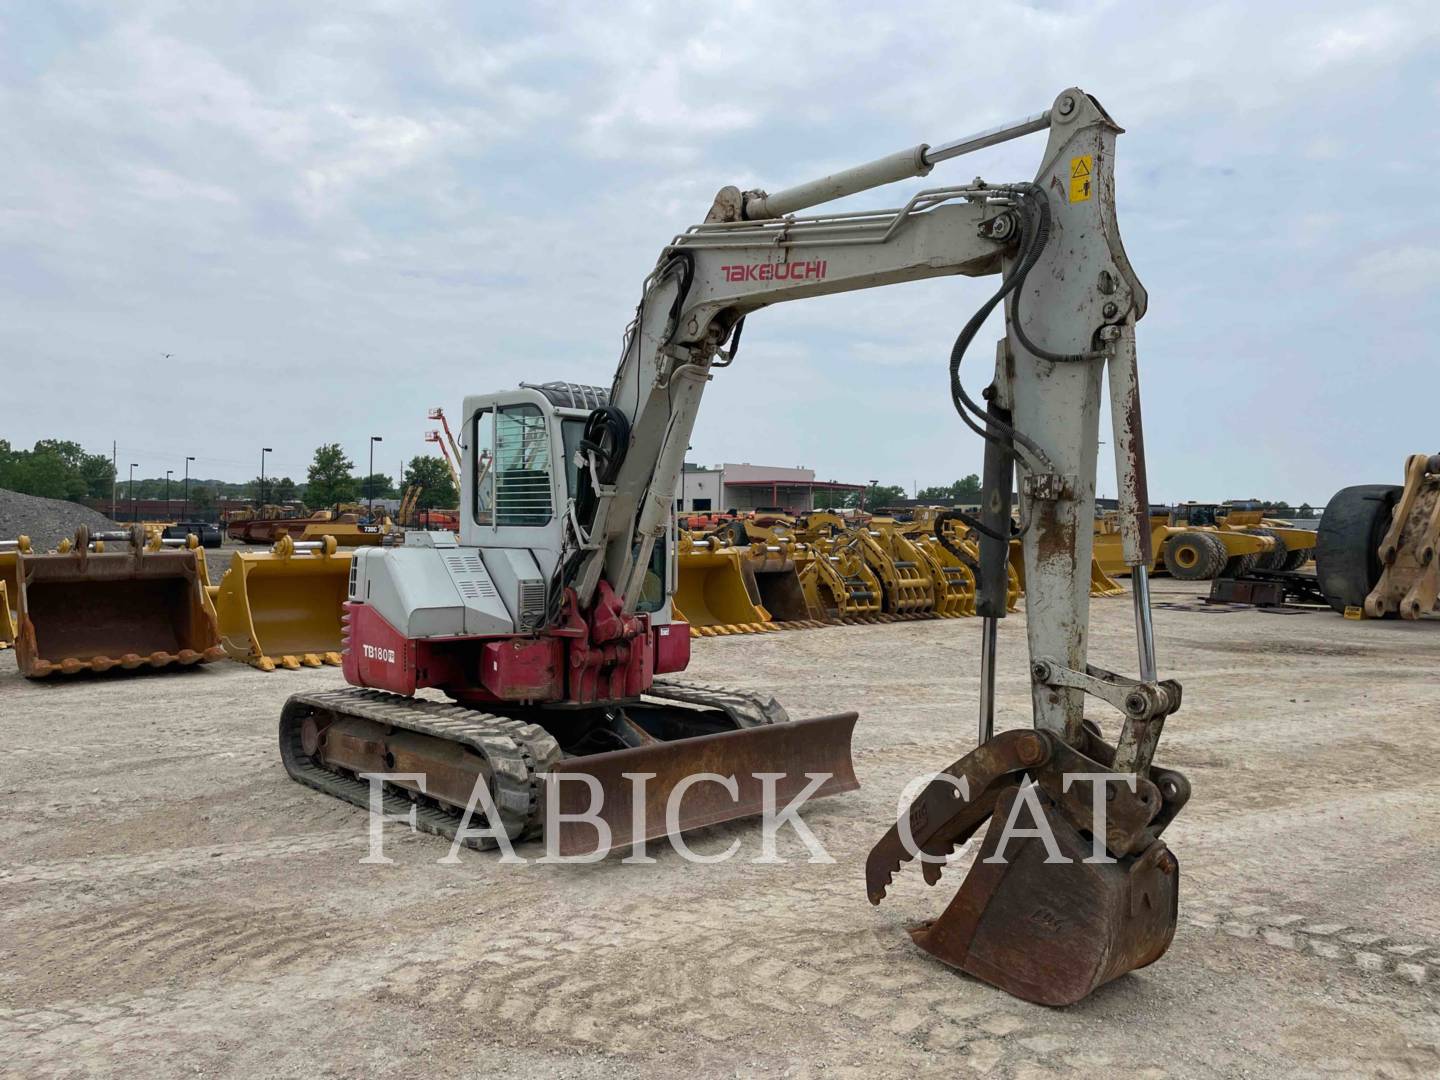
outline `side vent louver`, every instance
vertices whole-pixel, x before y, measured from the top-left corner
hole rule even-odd
[[[532,579],[519,581],[519,628],[523,631],[532,631],[541,629],[545,623],[547,590],[544,579]]]

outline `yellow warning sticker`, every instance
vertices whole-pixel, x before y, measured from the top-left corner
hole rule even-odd
[[[1077,156],[1071,159],[1070,166],[1069,200],[1072,204],[1090,199],[1092,191],[1092,178],[1093,156],[1088,154]]]

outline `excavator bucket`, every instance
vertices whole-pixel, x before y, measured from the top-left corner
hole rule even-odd
[[[991,823],[960,890],[938,919],[911,929],[914,942],[936,958],[1024,1000],[1051,1006],[1073,1005],[1106,982],[1158,960],[1173,939],[1178,914],[1178,862],[1158,835],[1189,799],[1189,783],[1178,773],[1152,766],[1146,776],[1110,771],[1115,752],[1088,723],[1080,749],[1070,747],[1049,732],[1016,730],[997,735],[955,763],[928,786],[868,856],[866,871],[870,902],[879,904],[903,863],[919,856],[927,885],[938,883],[948,854],[970,839],[988,819]],[[1094,800],[1087,784],[1065,783],[1079,773],[1106,787],[1106,800]]]
[[[19,668],[26,677],[41,678],[52,674],[197,664],[222,659],[214,618],[206,606],[202,574],[203,560],[196,546],[179,541],[165,543],[138,527],[127,532],[92,535],[83,527],[56,552],[44,554],[22,553],[18,560],[18,619],[16,649]],[[124,549],[105,551],[106,541],[126,543]]]
[[[807,597],[794,561],[782,545],[757,543],[750,546],[749,555],[741,560],[741,569],[748,592],[776,622],[802,626],[819,625],[824,622],[824,613],[818,605],[813,606]]]
[[[10,605],[8,585],[4,580],[0,580],[0,649],[8,649],[14,642],[17,636],[16,619]]]
[[[1125,595],[1125,588],[1108,575],[1097,560],[1092,557],[1091,563],[1090,586],[1090,596],[1095,597],[1112,597]]]
[[[30,550],[29,538],[23,535],[15,540],[0,541],[0,649],[10,648],[16,640],[18,618],[16,614],[19,593],[18,570],[19,555]]]
[[[677,585],[673,600],[676,608],[683,612],[695,636],[712,636],[742,633],[764,632],[773,628],[771,615],[750,592],[742,565],[746,553],[713,537],[706,540],[682,538],[678,546]]]
[[[343,606],[348,594],[351,555],[337,552],[334,537],[298,542],[285,535],[267,552],[236,552],[219,585],[210,590],[224,650],[232,659],[268,671],[341,664]]]

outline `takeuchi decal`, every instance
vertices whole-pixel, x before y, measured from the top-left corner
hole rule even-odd
[[[827,260],[813,260],[803,262],[765,263],[742,265],[729,265],[721,267],[727,282],[753,281],[820,280],[826,278]]]

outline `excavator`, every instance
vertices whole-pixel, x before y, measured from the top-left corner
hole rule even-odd
[[[1158,678],[1146,569],[1152,564],[1134,328],[1148,301],[1122,246],[1113,200],[1117,125],[1093,96],[1070,87],[1040,114],[941,145],[923,144],[777,192],[722,187],[706,217],[667,243],[646,279],[609,388],[549,381],[463,401],[461,526],[455,534],[410,532],[403,546],[356,551],[345,606],[344,689],[296,694],[283,707],[279,731],[282,760],[295,780],[361,806],[371,805],[370,778],[384,777],[383,806],[420,828],[480,847],[543,834],[564,855],[586,855],[757,813],[764,799],[837,794],[858,787],[849,750],[856,713],[795,720],[769,695],[683,683],[691,635],[674,614],[674,499],[705,385],[736,362],[748,315],[773,304],[950,275],[999,276],[998,288],[963,326],[949,353],[949,391],[963,423],[985,440],[984,503],[963,521],[980,536],[976,612],[981,616],[979,745],[936,775],[867,856],[868,899],[879,904],[902,864],[917,860],[933,885],[955,849],[992,822],[960,891],[937,920],[911,931],[915,944],[941,961],[1032,1002],[1064,1005],[1165,953],[1176,927],[1178,863],[1160,836],[1189,797],[1185,777],[1152,763],[1165,719],[1181,705],[1180,684]],[[1125,562],[1132,568],[1139,677],[1088,664],[1086,646],[1102,381],[1107,380]],[[927,187],[893,209],[799,212],[884,185],[926,175],[940,162],[1040,131],[1049,136],[1034,180]],[[1007,548],[1017,535],[1023,548],[1033,725],[995,732],[995,662],[999,620],[1006,616]],[[1003,304],[1005,329],[982,405],[965,389],[961,364],[988,315]],[[483,788],[489,833],[478,838],[462,823]],[[1084,709],[1090,699],[1113,709],[1110,739]],[[415,697],[422,688],[441,692],[450,702]]]

